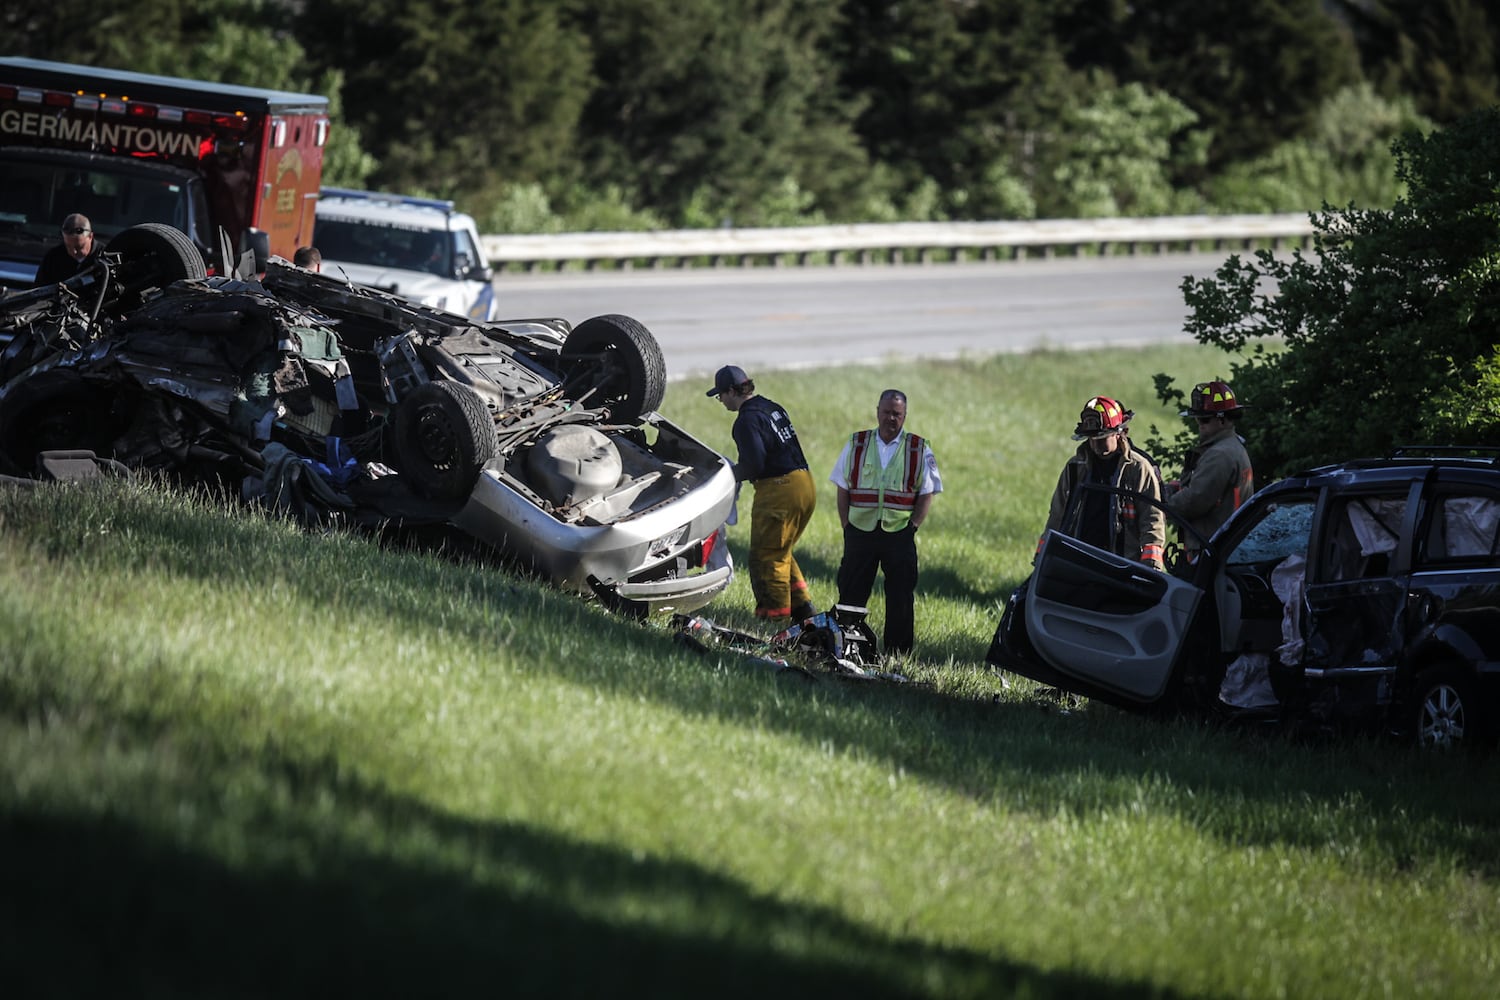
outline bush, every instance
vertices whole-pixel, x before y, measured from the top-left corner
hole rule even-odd
[[[1397,177],[1409,191],[1391,210],[1325,209],[1312,216],[1317,232],[1311,256],[1298,250],[1289,256],[1262,250],[1249,259],[1232,256],[1211,279],[1185,279],[1182,288],[1191,313],[1187,328],[1198,341],[1244,356],[1229,373],[1239,398],[1256,407],[1243,429],[1261,481],[1297,468],[1347,457],[1382,454],[1403,443],[1445,444],[1498,439],[1500,429],[1500,362],[1495,353],[1496,330],[1500,330],[1500,188],[1493,173],[1500,158],[1500,106],[1477,112],[1428,137],[1408,132],[1393,144]],[[1160,376],[1157,393],[1164,402],[1181,398],[1170,377]]]

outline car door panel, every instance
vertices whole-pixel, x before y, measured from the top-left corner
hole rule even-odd
[[[1393,669],[1404,646],[1403,626],[1406,591],[1404,581],[1387,579],[1309,586],[1306,595],[1306,644],[1305,664],[1309,672],[1340,668]]]
[[[1139,704],[1152,704],[1164,694],[1202,592],[1189,583],[1051,531],[1043,543],[1025,612],[1028,635],[1039,656],[1061,673],[1104,688]]]

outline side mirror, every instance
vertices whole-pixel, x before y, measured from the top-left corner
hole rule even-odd
[[[460,252],[455,255],[455,271],[460,279],[487,282],[493,279],[492,269],[485,263],[475,263],[467,252]]]

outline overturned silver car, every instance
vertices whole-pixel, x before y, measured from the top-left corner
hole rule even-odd
[[[0,475],[33,476],[49,453],[88,453],[130,469],[159,471],[185,482],[217,484],[310,521],[405,527],[446,526],[567,588],[633,613],[694,611],[726,587],[733,573],[721,530],[733,504],[734,477],[726,459],[656,412],[667,388],[662,353],[647,328],[627,316],[599,316],[573,326],[561,319],[476,322],[271,258],[258,280],[205,276],[197,250],[175,229],[153,225],[127,230],[110,243],[98,267],[58,285],[10,295],[0,308]]]

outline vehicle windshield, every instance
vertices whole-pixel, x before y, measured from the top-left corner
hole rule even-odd
[[[1263,515],[1233,547],[1226,559],[1226,566],[1236,566],[1273,563],[1292,555],[1307,555],[1315,504],[1315,497],[1289,499],[1267,505]]]
[[[193,191],[178,171],[123,169],[97,161],[91,164],[66,165],[23,158],[0,158],[0,227],[56,242],[62,219],[74,212],[87,216],[96,233],[105,240],[127,228],[146,222],[164,223],[191,234],[204,211],[192,205]]]
[[[444,277],[454,276],[453,242],[447,231],[385,221],[340,219],[320,215],[316,221],[315,241],[325,261],[337,261],[366,266],[425,272]]]

